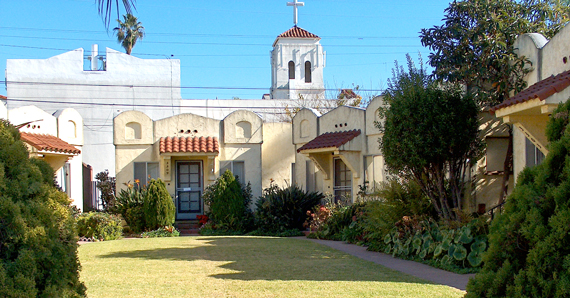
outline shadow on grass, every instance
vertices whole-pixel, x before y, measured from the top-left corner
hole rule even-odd
[[[182,242],[176,247],[170,247],[155,249],[145,249],[117,252],[100,256],[100,258],[133,258],[151,260],[195,261],[205,260],[207,261],[228,262],[220,267],[237,271],[233,273],[209,275],[216,278],[238,280],[296,280],[319,281],[361,281],[400,282],[426,284],[432,284],[425,281],[348,255],[344,253],[313,242],[288,238],[213,237],[207,238],[187,238],[192,240],[188,242]]]

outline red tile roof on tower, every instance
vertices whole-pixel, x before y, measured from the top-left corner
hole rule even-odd
[[[281,38],[308,38],[317,39],[321,40],[319,39],[321,38],[314,34],[309,32],[306,30],[296,26],[279,35],[276,39],[273,45],[275,45],[277,41]]]
[[[73,154],[78,154],[82,152],[70,144],[64,141],[57,137],[50,135],[21,132],[21,140],[27,143],[35,148],[40,151],[46,151],[51,152]]]
[[[336,147],[337,148],[347,143],[356,137],[361,134],[361,130],[354,130],[338,132],[329,132],[318,136],[298,149],[297,152],[304,150],[315,149]]]
[[[217,137],[161,137],[159,146],[160,150],[160,153],[178,153],[182,152],[193,153],[219,153],[219,145]]]
[[[7,97],[2,95],[0,95],[0,99],[5,100],[7,99]]]
[[[522,91],[500,104],[491,108],[490,110],[493,114],[497,110],[528,101],[537,98],[541,100],[544,100],[556,93],[560,92],[567,88],[570,84],[570,71],[566,71],[559,74],[555,76],[551,76],[532,85],[526,89]]]

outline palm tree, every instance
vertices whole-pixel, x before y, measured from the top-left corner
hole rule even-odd
[[[101,16],[104,20],[105,26],[108,30],[111,17],[114,6],[117,13],[117,18],[119,18],[119,12],[120,8],[119,5],[119,1],[121,1],[125,9],[127,14],[132,14],[132,9],[136,9],[135,4],[136,0],[97,0],[98,11]]]
[[[138,22],[137,18],[131,14],[128,14],[123,16],[124,21],[117,19],[119,26],[113,29],[117,37],[118,41],[126,51],[127,54],[130,55],[133,47],[135,46],[137,40],[140,39],[142,40],[144,36],[144,28],[140,22]]]

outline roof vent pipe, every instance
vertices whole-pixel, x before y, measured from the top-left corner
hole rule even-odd
[[[97,44],[93,44],[91,48],[91,70],[95,71],[98,70],[98,46]]]

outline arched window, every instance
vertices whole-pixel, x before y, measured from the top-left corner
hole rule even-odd
[[[141,125],[139,123],[135,122],[130,122],[126,124],[125,129],[125,139],[141,139],[142,137]]]
[[[251,125],[249,122],[245,121],[241,121],[236,124],[236,138],[251,138]]]
[[[300,137],[304,138],[309,136],[310,130],[310,128],[309,121],[305,119],[301,121],[300,126]]]
[[[311,67],[311,63],[310,61],[306,61],[305,64],[305,82],[307,83],[311,83],[312,81]]]
[[[295,63],[292,61],[291,60],[288,64],[289,78],[290,79],[295,79]]]

